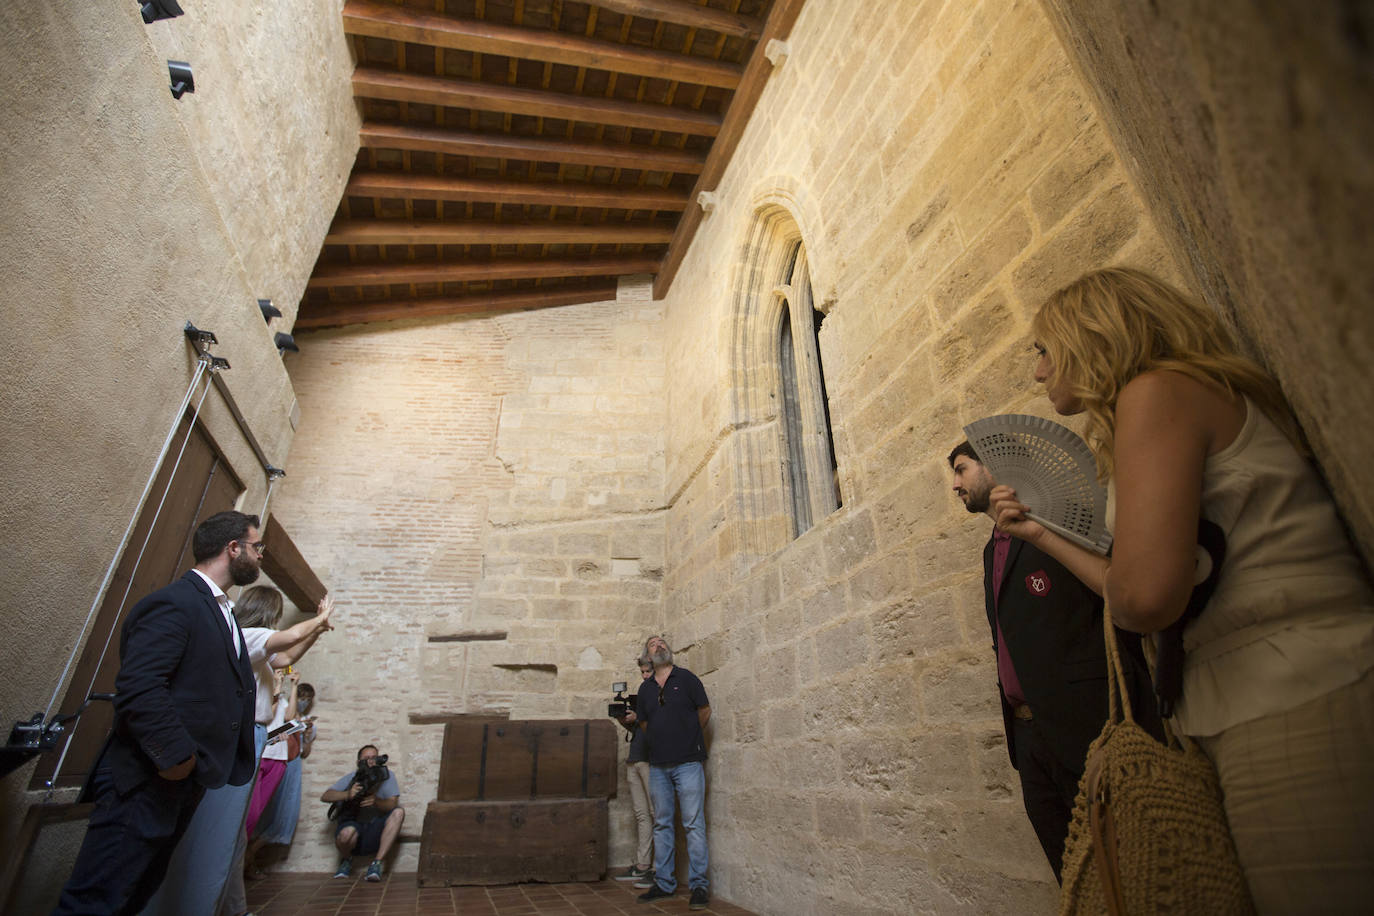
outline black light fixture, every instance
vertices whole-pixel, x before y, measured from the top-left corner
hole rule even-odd
[[[280,355],[284,355],[286,351],[299,352],[299,347],[294,340],[292,335],[282,332],[276,332],[274,335],[274,341],[278,349]]]
[[[271,319],[275,317],[280,317],[282,314],[280,310],[274,306],[271,299],[258,299],[257,303],[266,323],[270,323]]]
[[[195,93],[195,85],[190,64],[186,62],[168,60],[171,93],[174,99],[180,99],[185,92]]]
[[[183,15],[183,11],[176,0],[149,0],[140,4],[142,17],[145,24],[150,24],[156,21],[173,18]]]

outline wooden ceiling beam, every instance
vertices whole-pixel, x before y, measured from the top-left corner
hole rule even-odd
[[[354,95],[359,97],[518,114],[714,137],[719,132],[721,121],[718,115],[673,106],[623,101],[601,97],[557,93],[506,85],[449,79],[370,67],[358,67],[353,74]]]
[[[549,222],[517,223],[419,221],[404,220],[357,219],[336,221],[325,238],[325,244],[344,245],[479,245],[564,244],[663,244],[673,239],[673,226],[663,224],[631,223],[582,224]]]
[[[349,196],[422,200],[491,202],[509,204],[605,208],[635,210],[684,210],[687,198],[685,191],[654,187],[597,185],[576,183],[489,180],[461,177],[403,172],[354,172],[344,192]]]
[[[380,262],[368,264],[321,265],[306,285],[312,289],[376,285],[464,282],[565,277],[597,277],[655,273],[661,258],[655,254],[583,257],[513,258],[451,262]]]
[[[513,27],[365,0],[348,0],[342,13],[346,33],[437,47],[526,59],[731,89],[739,84],[743,67],[710,59],[663,52],[620,43],[596,40],[552,30]]]
[[[584,142],[498,134],[482,134],[431,127],[373,122],[364,122],[360,131],[360,145],[364,147],[434,152],[442,154],[549,162],[676,173],[697,174],[704,168],[705,154],[668,148],[594,142]]]
[[[705,166],[689,195],[691,200],[697,200],[702,191],[713,190],[719,182],[739,143],[754,109],[773,70],[773,64],[763,55],[763,50],[771,39],[786,40],[806,0],[774,0],[763,31],[745,67],[745,75],[728,108],[718,138],[712,143]],[[654,283],[654,299],[662,298],[667,292],[687,252],[702,218],[702,209],[693,205],[684,212]]]
[[[695,28],[706,29],[747,39],[756,38],[762,34],[764,25],[759,19],[702,6],[686,0],[587,0],[594,6],[635,17],[668,21]]]
[[[323,328],[376,321],[482,313],[504,312],[610,300],[617,296],[617,282],[580,284],[575,287],[495,292],[456,297],[442,297],[412,300],[395,300],[327,306],[313,305],[296,317],[293,331]]]

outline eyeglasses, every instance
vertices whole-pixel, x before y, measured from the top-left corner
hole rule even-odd
[[[267,551],[267,545],[260,541],[258,542],[253,542],[246,545],[254,550],[259,557],[263,556]]]
[[[665,698],[664,687],[660,685],[659,690],[658,701],[660,706],[665,706]]]

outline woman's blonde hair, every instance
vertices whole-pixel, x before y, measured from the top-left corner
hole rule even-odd
[[[1176,371],[1232,394],[1246,394],[1302,450],[1301,435],[1277,383],[1256,364],[1238,353],[1228,328],[1213,311],[1172,286],[1143,271],[1129,268],[1108,268],[1088,273],[1049,297],[1032,321],[1032,331],[1054,367],[1055,378],[1082,404],[1087,415],[1087,439],[1096,456],[1100,476],[1104,479],[1113,471],[1115,412],[1120,392],[1130,380],[1147,371],[1159,369]]]
[[[242,628],[276,628],[283,614],[283,595],[275,588],[268,586],[254,586],[243,590],[234,607],[234,616]]]

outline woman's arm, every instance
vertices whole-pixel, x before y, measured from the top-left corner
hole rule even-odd
[[[296,719],[298,714],[297,699],[297,690],[300,676],[299,672],[292,671],[285,676],[289,681],[287,706],[285,711],[284,720],[287,721]]]
[[[329,619],[334,607],[332,597],[326,596],[320,603],[317,615],[298,623],[290,628],[273,633],[266,642],[265,651],[270,656],[276,655],[272,660],[272,668],[284,668],[298,661],[314,643],[322,632],[334,629]]]
[[[1224,392],[1176,372],[1156,371],[1137,376],[1123,388],[1117,404],[1115,440],[1116,521],[1111,575],[1106,594],[1115,621],[1124,628],[1145,634],[1167,628],[1182,615],[1193,587],[1204,465],[1219,440],[1228,445],[1244,422],[1242,408]]]
[[[1111,562],[1108,558],[1092,552],[1049,530],[1024,515],[1029,508],[1017,501],[1015,490],[1005,486],[997,486],[990,493],[993,514],[1000,529],[1031,544],[1059,562],[1087,587],[1100,596],[1104,593],[1107,574]]]

